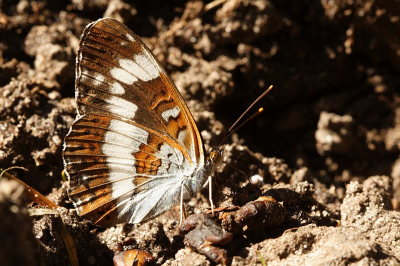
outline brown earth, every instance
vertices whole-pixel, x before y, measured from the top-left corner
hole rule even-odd
[[[130,240],[132,247],[145,250],[154,256],[156,265],[211,265],[216,264],[187,244],[193,239],[178,234],[179,207],[147,223],[136,225],[120,225],[105,230],[77,217],[66,193],[68,185],[61,177],[63,140],[75,116],[74,87],[74,63],[80,35],[87,24],[101,17],[111,16],[122,21],[145,41],[170,74],[186,100],[202,133],[207,150],[219,144],[236,118],[272,83],[275,88],[256,107],[264,106],[265,111],[231,137],[225,146],[225,161],[249,175],[253,186],[243,174],[225,165],[214,180],[214,202],[217,207],[242,206],[258,197],[254,190],[265,195],[272,192],[287,211],[280,226],[268,227],[256,223],[232,232],[233,237],[230,242],[217,248],[224,251],[226,262],[235,265],[305,265],[400,265],[400,37],[400,4],[396,1],[373,0],[361,1],[326,1],[230,0],[211,8],[209,2],[195,1],[91,1],[21,1],[3,0],[0,4],[0,168],[19,166],[28,169],[9,171],[60,205],[60,216],[75,243],[80,265],[112,265],[113,255],[119,243]],[[0,186],[0,259],[2,265],[69,265],[67,252],[54,215],[29,216],[21,189],[15,183],[1,179]],[[205,213],[209,207],[206,189],[187,204],[188,213]]]

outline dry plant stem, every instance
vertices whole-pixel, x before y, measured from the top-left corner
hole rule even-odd
[[[1,172],[0,177],[4,176],[10,179],[16,180],[17,181],[25,187],[25,192],[26,196],[34,202],[39,203],[37,204],[42,204],[52,209],[57,209],[58,205],[51,201],[46,197],[16,177],[6,172],[8,169],[4,170],[0,169]]]
[[[206,12],[226,2],[228,0],[216,0],[208,4],[204,7],[204,12]]]

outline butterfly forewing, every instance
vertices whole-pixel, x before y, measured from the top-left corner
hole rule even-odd
[[[205,162],[201,138],[189,110],[175,86],[150,51],[136,35],[125,26],[116,20],[108,18],[96,21],[86,28],[81,38],[76,67],[76,98],[78,109],[78,116],[65,140],[64,156],[65,166],[70,178],[70,197],[74,202],[79,214],[104,226],[126,222],[135,223],[149,219],[172,207],[179,200],[182,178],[192,176],[194,171]]]
[[[197,151],[202,152],[201,140],[190,112],[178,91],[154,56],[137,36],[124,25],[113,19],[102,19],[88,26],[83,35],[78,54],[76,87],[78,91],[77,97],[79,114],[102,113],[110,113],[128,119],[164,134],[166,133],[184,147],[186,147],[191,159],[195,160],[199,158],[200,154],[189,154]]]

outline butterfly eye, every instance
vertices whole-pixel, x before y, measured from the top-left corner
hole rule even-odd
[[[210,152],[209,157],[209,159],[212,163],[217,164],[221,162],[222,158],[222,150],[214,149]]]

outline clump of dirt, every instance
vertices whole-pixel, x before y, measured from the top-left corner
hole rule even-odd
[[[144,40],[171,76],[188,104],[204,140],[206,150],[219,145],[228,133],[228,128],[257,97],[273,83],[274,88],[256,107],[264,106],[265,111],[231,136],[224,144],[224,163],[213,180],[213,203],[225,211],[245,206],[262,196],[274,198],[285,209],[283,221],[273,228],[261,223],[253,223],[258,229],[244,227],[229,233],[234,235],[222,248],[214,240],[206,244],[223,249],[224,259],[218,261],[234,265],[329,264],[370,264],[383,265],[400,263],[400,225],[399,221],[400,199],[400,76],[399,6],[389,1],[331,1],[309,2],[267,0],[185,1],[80,1],[19,1],[2,1],[0,10],[0,168],[19,166],[29,171],[11,170],[13,174],[60,205],[59,215],[29,216],[19,186],[0,179],[0,239],[9,239],[0,243],[0,260],[5,265],[25,264],[34,265],[69,265],[68,254],[59,228],[60,220],[64,223],[75,244],[80,265],[110,265],[121,243],[128,242],[130,247],[145,250],[153,256],[156,264],[173,265],[213,265],[210,259],[190,248],[187,239],[179,233],[179,207],[143,224],[99,228],[77,216],[66,192],[68,183],[61,178],[63,140],[76,116],[74,96],[74,70],[80,35],[87,24],[102,17],[111,16],[123,22]],[[204,214],[209,210],[208,193],[206,189],[186,204],[188,214]],[[213,223],[220,224],[214,216]]]

